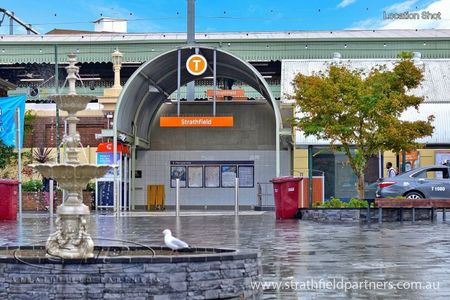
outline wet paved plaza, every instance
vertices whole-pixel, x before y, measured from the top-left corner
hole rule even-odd
[[[196,247],[221,247],[258,250],[262,252],[263,278],[264,282],[283,282],[283,289],[270,289],[265,291],[264,299],[325,299],[329,298],[346,299],[445,299],[450,299],[450,224],[439,222],[432,224],[390,223],[366,225],[342,224],[325,224],[296,220],[276,220],[273,213],[247,215],[236,218],[232,215],[222,216],[183,216],[178,219],[170,216],[148,216],[116,218],[112,215],[92,215],[89,230],[97,244],[115,243],[104,240],[100,241],[99,237],[137,242],[147,245],[163,245],[162,232],[165,228],[171,228],[174,234]],[[51,229],[49,218],[45,215],[26,214],[22,222],[0,221],[0,246],[17,245],[44,244]],[[406,282],[433,282],[440,285],[438,289],[400,289],[396,288],[374,289],[374,285],[370,285],[366,288],[348,289],[327,289],[324,284],[322,288],[310,289],[304,288],[308,281],[317,283],[334,282],[339,287],[339,281],[364,283],[366,281],[371,284],[387,282],[391,283]]]

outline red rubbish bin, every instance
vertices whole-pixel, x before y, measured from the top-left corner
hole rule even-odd
[[[18,180],[0,179],[0,220],[16,220],[17,216],[18,189]]]
[[[273,183],[274,191],[274,198],[276,214],[276,219],[284,219],[293,218],[296,214],[298,209],[299,189],[300,185],[299,182],[303,179],[300,177],[287,176],[285,177],[280,177],[272,179],[271,182]]]

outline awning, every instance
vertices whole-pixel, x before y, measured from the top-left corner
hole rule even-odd
[[[177,73],[178,49],[173,49],[142,65],[129,79],[123,89],[117,104],[114,123],[116,131],[138,140],[148,145],[150,140],[150,126],[153,118],[160,107],[177,88]],[[278,105],[268,85],[261,75],[252,65],[230,53],[222,50],[206,46],[196,45],[179,48],[181,52],[181,86],[195,79],[213,76],[213,54],[216,50],[217,77],[235,79],[243,82],[255,89],[266,99],[270,102],[274,110],[278,130],[282,128],[281,116]],[[200,76],[194,76],[186,71],[185,62],[189,56],[196,53],[196,50],[207,59],[209,66],[205,73]]]

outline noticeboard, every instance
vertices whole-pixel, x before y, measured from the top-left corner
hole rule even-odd
[[[172,166],[170,172],[171,186],[172,188],[176,187],[176,179],[180,179],[180,187],[186,187],[186,167],[184,166]]]
[[[234,187],[237,176],[239,176],[239,186],[243,188],[254,188],[255,172],[254,161],[239,160],[233,161],[198,161],[194,160],[192,161],[170,161],[170,185],[173,189],[175,186],[176,178],[180,178],[180,187],[197,188],[227,188]]]
[[[188,169],[188,186],[191,187],[203,187],[203,167],[201,166],[189,166]]]
[[[239,187],[246,187],[253,188],[254,186],[254,166],[240,166],[238,167]]]
[[[204,169],[205,175],[204,174],[205,179],[205,187],[208,188],[216,188],[220,187],[220,166],[216,166],[212,165],[210,166],[205,166],[205,171]]]
[[[113,206],[114,198],[114,182],[112,181],[97,181],[97,206],[100,207],[106,207]]]
[[[234,187],[235,185],[235,180],[237,176],[237,166],[235,165],[222,165],[221,168],[221,175],[222,181],[221,179],[222,187]]]

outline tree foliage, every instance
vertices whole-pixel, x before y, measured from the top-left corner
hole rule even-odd
[[[4,144],[3,140],[1,138],[0,140],[0,169],[4,169],[10,162],[13,157],[15,157],[14,147]]]
[[[375,67],[366,74],[361,70],[353,70],[345,66],[332,64],[328,67],[327,71],[309,76],[299,74],[294,78],[295,98],[298,104],[299,114],[294,123],[307,136],[311,135],[318,138],[330,140],[333,146],[340,145],[348,157],[353,171],[358,178],[358,186],[359,196],[363,199],[364,191],[364,171],[371,156],[376,155],[380,151],[391,150],[397,153],[403,150],[407,151],[415,149],[420,145],[415,140],[432,134],[433,130],[432,122],[435,117],[431,116],[425,121],[406,121],[400,120],[401,114],[407,109],[411,107],[418,109],[419,104],[423,102],[423,97],[414,96],[409,91],[419,86],[423,76],[422,71],[416,67],[410,59],[401,59],[392,70],[388,70],[383,66]]]
[[[36,114],[31,110],[26,110],[24,116],[24,131],[23,136],[24,134],[24,140],[26,140],[29,135],[33,133],[33,128],[34,122],[36,118]]]

